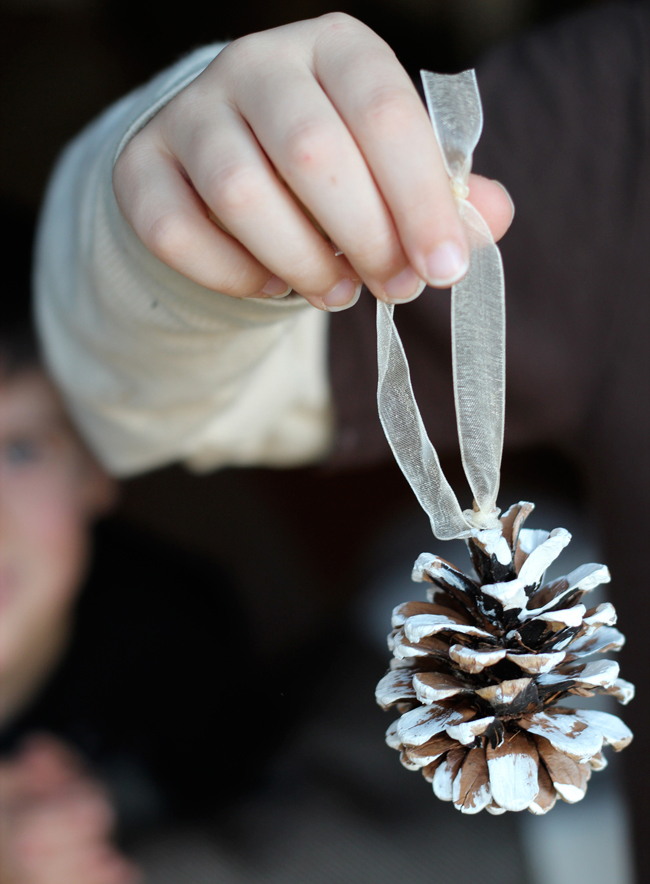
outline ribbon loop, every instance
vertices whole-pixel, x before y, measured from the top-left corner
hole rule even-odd
[[[421,75],[428,109],[443,156],[447,172],[451,179],[467,184],[472,162],[472,155],[480,137],[483,125],[483,114],[474,70],[468,70],[455,75],[443,75],[421,70]]]
[[[393,306],[377,302],[378,364],[378,410],[384,431],[397,461],[431,522],[433,532],[440,540],[467,537],[474,531],[498,526],[497,496],[499,487],[505,406],[505,298],[501,257],[484,219],[465,198],[473,151],[481,132],[483,117],[474,71],[451,76],[422,72],[427,103],[456,199],[470,248],[470,263],[467,275],[452,288],[452,356],[457,425],[463,465],[475,502],[475,510],[463,511],[442,471],[437,454],[427,435],[411,386],[407,359],[395,325]]]

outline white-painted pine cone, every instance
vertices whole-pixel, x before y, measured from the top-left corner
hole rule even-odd
[[[396,708],[402,715],[387,729],[387,745],[399,750],[405,768],[421,771],[439,799],[451,801],[464,813],[518,811],[527,809],[538,815],[549,811],[558,797],[573,804],[584,796],[592,772],[607,765],[601,749],[608,744],[618,751],[628,745],[633,735],[617,716],[598,711],[574,710],[554,705],[568,695],[610,694],[625,705],[634,696],[634,686],[618,677],[619,667],[613,660],[587,659],[601,652],[620,650],[625,638],[614,626],[617,615],[609,602],[588,610],[581,599],[596,586],[611,580],[606,566],[585,564],[565,577],[543,585],[544,571],[572,539],[563,528],[550,532],[522,528],[534,505],[522,502],[511,507],[501,519],[501,529],[478,531],[467,541],[478,580],[470,578],[439,557],[423,553],[414,565],[413,580],[432,583],[425,602],[409,602],[394,609],[389,646],[394,655],[389,673],[377,684],[376,701],[385,709]]]

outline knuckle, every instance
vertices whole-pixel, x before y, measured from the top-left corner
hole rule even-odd
[[[184,211],[169,211],[156,218],[142,237],[144,244],[153,254],[165,263],[174,265],[186,254],[191,245],[192,238],[190,225]]]
[[[216,68],[225,68],[229,71],[236,70],[246,70],[253,66],[258,66],[260,62],[260,51],[263,45],[263,34],[249,34],[234,40],[226,45],[210,65]]]
[[[262,189],[258,174],[251,165],[244,163],[235,163],[212,173],[206,182],[206,186],[209,202],[215,206],[219,214],[223,213],[228,218],[238,214],[246,214],[259,205]]]
[[[379,278],[383,278],[394,264],[398,263],[400,257],[394,237],[390,232],[373,231],[364,233],[364,237],[358,244],[354,252],[354,259],[360,266],[372,268],[373,275]]]
[[[354,17],[346,13],[337,11],[332,11],[334,12],[327,13],[319,17],[318,21],[328,28],[332,28],[340,30],[342,28],[357,28],[361,26],[361,23]]]
[[[331,162],[336,153],[333,134],[329,127],[320,122],[314,120],[302,121],[291,129],[286,138],[284,146],[284,153],[288,167],[291,171],[307,173],[321,169],[327,164]]]
[[[220,282],[218,290],[222,293],[237,298],[243,298],[252,296],[259,292],[267,278],[268,274],[263,274],[251,272],[251,268],[239,262],[237,265],[231,268],[224,274],[223,278]]]
[[[240,60],[244,61],[249,57],[250,51],[250,41],[246,35],[234,40],[225,46],[214,61],[213,65],[223,65],[229,63],[236,63]]]
[[[312,20],[316,26],[316,40],[315,44],[316,56],[321,49],[338,51],[343,47],[353,48],[358,52],[370,52],[371,56],[379,53],[383,55],[387,53],[394,59],[394,53],[388,44],[363,22],[347,13],[334,11],[323,15],[316,19]]]
[[[416,113],[421,111],[420,99],[408,89],[400,86],[389,86],[377,90],[371,95],[361,110],[362,121],[372,132],[374,137],[394,137],[395,133],[407,131]]]

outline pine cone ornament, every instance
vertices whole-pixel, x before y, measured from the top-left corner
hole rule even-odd
[[[426,602],[409,602],[394,609],[389,646],[394,655],[389,673],[377,685],[376,700],[385,710],[395,707],[401,716],[387,729],[387,745],[400,751],[405,768],[421,771],[439,799],[450,801],[463,813],[521,811],[543,814],[552,809],[558,796],[571,804],[584,797],[591,772],[607,766],[602,747],[608,745],[618,752],[630,743],[633,734],[618,717],[601,711],[572,709],[555,705],[570,694],[589,698],[596,693],[612,695],[624,705],[633,698],[634,686],[618,677],[619,665],[612,660],[588,660],[593,655],[622,648],[625,638],[614,626],[617,614],[609,602],[587,610],[582,597],[611,578],[605,565],[585,564],[564,577],[542,585],[545,571],[572,538],[562,527],[549,532],[522,528],[534,505],[521,501],[501,516],[501,528],[473,531],[467,543],[477,577],[472,579],[438,556],[423,553],[414,565],[413,580],[431,583]]]

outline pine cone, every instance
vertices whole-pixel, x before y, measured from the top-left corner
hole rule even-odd
[[[586,563],[566,576],[542,585],[545,570],[572,538],[561,528],[548,532],[521,528],[534,504],[520,502],[501,517],[501,528],[474,532],[467,543],[478,580],[470,578],[436,555],[422,554],[414,565],[413,580],[434,584],[427,594],[428,601],[403,603],[394,610],[389,646],[394,655],[389,673],[377,685],[376,700],[385,710],[395,706],[402,715],[387,729],[387,745],[399,750],[405,768],[421,771],[439,799],[452,801],[463,813],[519,811],[526,809],[541,815],[552,808],[558,796],[571,804],[584,797],[591,772],[607,766],[601,748],[610,744],[617,752],[630,743],[633,735],[618,717],[599,711],[571,709],[554,705],[569,694],[590,697],[597,693],[611,694],[625,705],[634,696],[634,686],[618,677],[619,665],[612,660],[583,661],[593,654],[620,649],[626,639],[614,626],[617,614],[609,602],[588,610],[580,599],[595,587],[611,579],[606,566]]]

